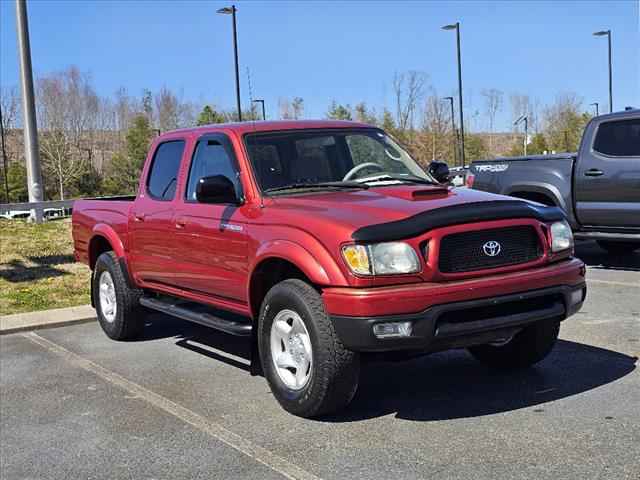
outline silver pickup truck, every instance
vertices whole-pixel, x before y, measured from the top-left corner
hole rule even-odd
[[[635,109],[594,117],[586,127],[577,153],[502,158],[472,162],[466,185],[475,189],[527,199],[547,205],[559,206],[564,210],[577,238],[597,240],[600,246],[613,253],[620,254],[640,249],[640,109]]]

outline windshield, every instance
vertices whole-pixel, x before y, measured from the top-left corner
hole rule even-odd
[[[376,129],[344,130],[296,130],[281,132],[251,134],[246,137],[246,146],[260,187],[264,191],[286,192],[289,185],[291,189],[318,188],[328,188],[353,187],[355,181],[364,186],[405,183],[437,183],[392,139],[381,131]]]

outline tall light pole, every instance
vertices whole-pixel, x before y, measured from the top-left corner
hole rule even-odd
[[[452,96],[444,97],[443,101],[444,100],[450,101],[451,113],[452,134],[453,142],[453,154],[454,164],[458,165],[457,164],[457,146],[458,140],[455,125],[454,99]]]
[[[39,156],[33,82],[32,69],[26,0],[16,0],[16,14],[20,68],[20,76],[22,97],[23,117],[24,143],[28,186],[29,202],[41,202],[43,197],[42,179]],[[42,222],[42,209],[33,209],[30,218],[38,223]]]
[[[524,137],[523,146],[524,156],[528,155],[527,154],[528,134],[528,119],[527,115],[522,115],[514,122],[514,126],[516,126],[523,122],[524,122]]]
[[[464,168],[465,164],[464,134],[463,103],[461,61],[460,30],[460,23],[456,22],[455,24],[446,25],[441,28],[444,30],[456,30],[457,52],[458,78],[458,83],[460,126],[460,140],[461,146],[460,151],[462,167]]]
[[[599,103],[597,102],[593,102],[595,103],[591,103],[590,106],[595,106],[595,116],[599,116]]]
[[[593,32],[594,36],[608,36],[608,63],[609,85],[609,112],[612,113],[613,111],[612,86],[612,45],[611,30],[604,31]]]
[[[255,103],[261,103],[262,113],[263,120],[266,120],[265,106],[265,102],[264,99],[256,99],[252,101]]]
[[[237,39],[236,8],[234,4],[230,7],[225,7],[218,10],[217,9],[217,13],[222,14],[228,15],[228,14],[232,15],[233,35],[235,66],[236,97],[237,105],[238,119],[241,123],[242,119],[241,102],[240,95],[239,72],[238,50]]]

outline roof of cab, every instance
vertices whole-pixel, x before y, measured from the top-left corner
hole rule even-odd
[[[196,127],[164,132],[161,136],[169,135],[177,133],[204,133],[227,130],[231,130],[241,135],[246,133],[275,131],[309,129],[329,129],[352,128],[375,128],[374,126],[360,122],[337,120],[279,120],[277,121],[250,121],[230,123],[213,124]]]

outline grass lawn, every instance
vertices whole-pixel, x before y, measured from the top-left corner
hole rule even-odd
[[[51,221],[39,225],[31,224],[21,220],[8,220],[0,219],[0,315],[80,305],[90,303],[90,269],[85,265],[74,262],[70,219]]]

